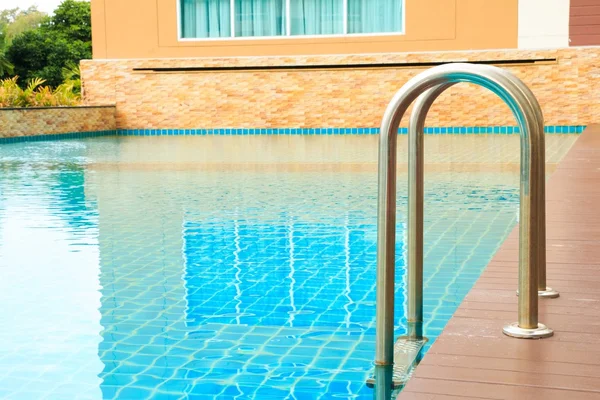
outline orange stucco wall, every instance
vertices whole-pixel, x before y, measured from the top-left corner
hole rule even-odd
[[[517,47],[518,29],[518,0],[405,0],[405,35],[351,37],[259,39],[254,40],[242,39],[203,41],[179,41],[177,29],[177,0],[91,0],[93,49],[95,59],[138,58],[171,58],[217,56],[305,55],[330,54],[346,54],[487,49],[508,49]]]

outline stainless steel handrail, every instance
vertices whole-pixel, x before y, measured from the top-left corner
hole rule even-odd
[[[546,234],[545,201],[539,204],[539,211],[541,215],[539,221],[541,222],[539,228],[540,241],[542,245],[538,247],[540,260],[540,267],[538,270],[538,296],[546,298],[555,298],[559,297],[559,292],[547,286],[546,269]],[[511,79],[516,86],[521,90],[529,102],[535,113],[540,125],[543,130],[544,120],[542,110],[536,97],[528,86],[508,70],[497,68],[492,68],[492,73],[499,73],[504,74],[507,78]],[[545,163],[545,145],[539,150],[542,152],[540,159]],[[540,182],[540,191],[545,194],[545,179]]]
[[[423,202],[424,197],[423,188],[423,135],[426,117],[431,106],[442,93],[457,83],[444,83],[426,91],[417,99],[410,115],[408,140],[409,146],[408,227],[408,243],[407,281],[409,294],[407,303],[407,337],[417,339],[422,338],[423,312],[422,313],[423,285]],[[557,291],[546,286],[545,237],[545,205],[543,201],[539,206],[541,224],[538,228],[540,237],[538,279],[538,296],[551,298],[560,296]],[[543,127],[543,115],[539,104],[535,96],[527,86],[509,71],[496,68],[487,68],[489,74],[502,74],[513,82],[522,92],[535,112],[538,123]],[[540,186],[540,191],[544,193],[544,188]],[[545,156],[540,156],[540,160],[544,160]]]
[[[457,82],[471,82],[487,88],[499,96],[510,108],[517,120],[521,135],[521,150],[519,286],[519,321],[504,328],[504,334],[517,337],[549,337],[554,332],[538,322],[538,273],[541,262],[545,262],[545,178],[543,120],[537,101],[531,92],[516,78],[495,67],[489,66],[457,63],[438,66],[419,74],[404,85],[396,94],[386,109],[381,126],[379,154],[378,242],[377,267],[377,300],[375,380],[375,399],[389,399],[392,388],[392,373],[394,353],[394,299],[396,196],[396,166],[397,132],[400,122],[409,105],[423,92],[430,90],[418,103],[420,110],[414,120],[409,153],[411,158],[409,178],[409,196],[414,198],[409,208],[409,248],[409,313],[409,335],[422,336],[422,302],[410,295],[422,287],[422,271],[419,279],[419,264],[422,270],[422,238],[419,245],[418,235],[422,235],[422,189],[423,153],[422,130],[426,112],[439,94]]]

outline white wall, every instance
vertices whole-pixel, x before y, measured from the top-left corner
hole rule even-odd
[[[559,48],[569,46],[569,16],[570,0],[519,0],[518,31],[519,29],[518,45],[519,49]]]

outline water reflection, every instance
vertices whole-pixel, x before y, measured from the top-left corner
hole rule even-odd
[[[184,165],[147,150],[147,142],[103,138],[99,140],[9,145],[0,148],[0,302],[0,316],[8,328],[0,331],[0,397],[39,398],[43,392],[53,398],[186,398],[196,394],[202,398],[371,398],[371,392],[363,384],[371,369],[374,345],[376,173],[368,167],[357,172],[299,170],[288,166],[281,171],[220,170],[189,158]],[[453,172],[431,174],[426,184],[425,312],[427,336],[435,338],[515,221],[518,198],[516,174],[512,172]],[[397,333],[402,334],[405,325],[404,244],[405,187],[399,184],[399,217],[397,257]],[[188,140],[169,142],[168,151],[193,157]]]
[[[82,167],[49,169],[37,168],[37,158],[31,157],[25,162],[3,162],[0,178],[0,300],[0,318],[5,329],[0,329],[0,396],[19,399],[50,398],[102,398],[98,374],[104,367],[97,353],[100,340],[100,296],[97,215],[93,209],[88,208],[84,194],[85,172]],[[75,148],[71,154],[79,152]]]

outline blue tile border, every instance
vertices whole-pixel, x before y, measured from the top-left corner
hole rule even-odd
[[[102,131],[75,132],[60,134],[54,134],[31,136],[9,137],[0,137],[0,144],[16,143],[23,142],[52,141],[56,140],[73,139],[80,139],[84,138],[104,136],[114,135],[118,134],[116,130],[104,130]]]
[[[223,128],[201,129],[125,129],[57,134],[15,137],[0,137],[0,144],[24,142],[61,140],[68,139],[79,139],[93,137],[115,135],[128,136],[198,136],[213,135],[217,136],[260,135],[374,135],[379,134],[379,128],[244,128]],[[425,127],[425,134],[441,135],[452,134],[491,134],[510,135],[519,133],[519,128],[515,126],[497,126],[463,127]],[[543,130],[548,134],[581,134],[587,126],[578,124],[577,126],[546,126]],[[398,133],[404,135],[408,133],[408,128],[399,128]]]
[[[212,135],[216,136],[261,135],[370,135],[379,134],[379,128],[248,128],[174,129],[121,129],[117,130],[117,135],[124,136],[175,136],[179,135],[192,136],[199,136]],[[515,126],[473,126],[469,127],[425,127],[425,134],[518,134],[520,129]],[[586,126],[582,125],[575,126],[545,126],[544,132],[550,134],[556,133],[561,134],[577,134],[582,133]],[[399,128],[399,134],[408,134],[408,128]]]

